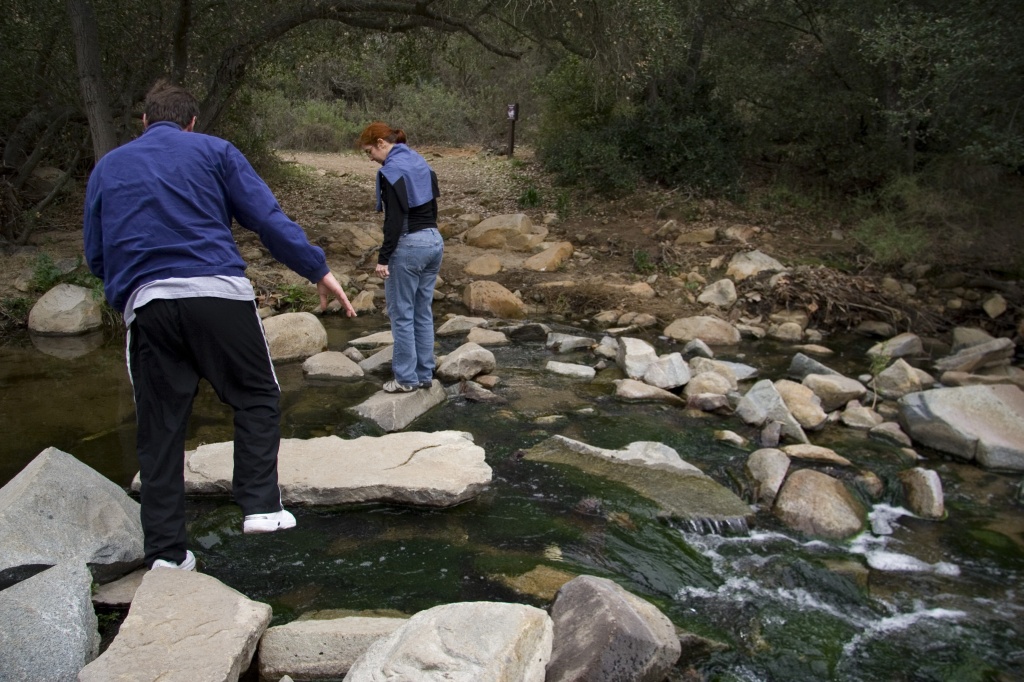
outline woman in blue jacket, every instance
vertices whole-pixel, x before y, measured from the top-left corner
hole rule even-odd
[[[433,294],[443,255],[443,240],[437,228],[437,200],[439,193],[436,175],[422,156],[407,146],[405,133],[380,122],[373,122],[359,136],[359,145],[368,156],[382,166],[376,177],[376,209],[384,212],[384,240],[379,252],[375,274],[384,279],[387,310],[394,340],[393,367],[394,378],[384,383],[384,390],[391,393],[402,393],[432,387],[434,364]]]

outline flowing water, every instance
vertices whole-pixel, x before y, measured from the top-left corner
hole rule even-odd
[[[750,529],[699,524],[684,526],[659,520],[656,506],[625,487],[566,466],[526,461],[520,453],[556,433],[613,450],[639,440],[663,441],[719,482],[745,496],[744,452],[713,440],[713,430],[725,428],[753,437],[738,419],[695,415],[657,404],[624,404],[611,397],[617,370],[605,370],[590,384],[546,374],[542,367],[553,355],[537,342],[494,348],[505,405],[450,401],[413,423],[411,430],[467,430],[484,450],[495,477],[488,491],[476,500],[451,509],[430,510],[383,506],[295,508],[299,527],[286,533],[242,536],[240,511],[225,498],[189,499],[189,535],[202,571],[273,608],[275,625],[314,611],[335,614],[366,610],[408,614],[446,602],[501,599],[546,607],[561,580],[583,573],[607,577],[656,604],[679,627],[702,637],[700,655],[681,663],[675,679],[740,680],[1024,680],[1024,509],[1016,499],[1020,476],[993,473],[926,453],[943,480],[949,519],[934,523],[909,516],[901,507],[896,472],[910,464],[894,449],[837,426],[813,437],[886,480],[888,493],[871,511],[871,531],[849,542],[809,541],[779,525],[766,509],[758,509]],[[75,341],[16,337],[0,348],[0,413],[5,437],[0,442],[0,485],[5,483],[47,446],[59,447],[126,488],[135,474],[133,406],[120,333],[111,331]],[[347,409],[379,390],[380,377],[336,384],[305,381],[299,364],[279,365],[285,437],[381,435]],[[231,416],[204,383],[196,401],[187,447],[231,439]],[[793,352],[762,342],[727,357],[760,367],[765,377],[781,378]],[[379,316],[350,321],[326,317],[331,348],[338,351],[361,332],[381,330]],[[849,373],[862,372],[863,344],[852,340],[829,365]],[[440,352],[449,352],[461,341],[440,338]],[[557,361],[590,361],[587,355],[559,355]]]

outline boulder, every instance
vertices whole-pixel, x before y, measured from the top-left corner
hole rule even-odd
[[[696,527],[729,525],[745,530],[747,521],[752,515],[751,508],[731,491],[684,462],[681,467],[672,455],[673,451],[665,446],[647,443],[633,444],[620,451],[608,451],[560,437],[551,437],[525,451],[526,460],[569,465],[598,476],[624,484],[657,504],[660,509],[659,516],[675,519]]]
[[[302,366],[304,375],[312,379],[338,379],[359,378],[364,376],[364,371],[359,365],[340,352],[334,351],[324,351],[306,359]]]
[[[102,300],[96,297],[90,289],[75,285],[62,283],[47,291],[33,306],[28,315],[28,329],[33,333],[47,335],[79,335],[100,328],[102,324]]]
[[[775,272],[785,270],[785,266],[777,260],[757,250],[737,253],[730,261],[725,275],[737,282],[757,275],[763,272]]]
[[[50,566],[68,561],[80,561],[90,565],[99,581],[113,578],[141,564],[144,556],[139,504],[127,495],[122,488],[67,453],[52,447],[44,450],[0,490],[0,585],[15,581],[26,567]]]
[[[460,346],[446,356],[437,368],[436,372],[438,377],[446,381],[458,381],[472,379],[478,375],[492,372],[497,367],[494,354],[476,343],[469,342]]]
[[[557,353],[566,353],[592,349],[598,343],[590,337],[551,332],[547,334],[545,341],[545,348],[553,351]]]
[[[616,359],[617,366],[630,378],[638,380],[642,379],[645,373],[652,364],[658,360],[657,352],[651,344],[641,339],[625,337],[620,337],[618,341],[618,347]]]
[[[857,380],[840,375],[808,374],[803,379],[802,384],[811,390],[820,400],[822,409],[828,412],[845,407],[852,400],[860,400],[867,392],[867,388]]]
[[[903,333],[889,339],[874,346],[867,351],[868,356],[874,358],[875,357],[898,358],[920,355],[924,352],[923,344],[920,338],[916,334],[910,333]]]
[[[943,487],[937,471],[916,467],[899,473],[899,477],[902,484],[905,498],[910,511],[920,517],[928,519],[941,519],[945,517]]]
[[[475,281],[465,287],[463,295],[463,302],[470,312],[478,314],[489,314],[497,317],[509,319],[520,319],[526,316],[526,308],[522,301],[511,292],[497,282],[487,281]]]
[[[827,413],[822,409],[820,400],[811,389],[803,385],[783,379],[775,382],[775,388],[782,397],[787,408],[803,429],[808,430],[817,430],[824,426],[828,417]]]
[[[775,499],[773,511],[788,527],[811,536],[839,540],[845,539],[862,531],[865,525],[866,511],[863,506],[849,491],[842,482],[828,475],[809,469],[801,469],[789,475]]]
[[[260,640],[258,656],[260,679],[278,681],[286,674],[297,680],[341,679],[374,642],[391,634],[408,621],[404,618],[364,617],[354,616],[341,618],[297,620],[267,629]]]
[[[439,337],[464,334],[474,328],[487,326],[487,319],[479,317],[471,317],[456,315],[442,324],[436,331],[435,335]]]
[[[559,269],[563,265],[565,261],[572,257],[574,250],[573,245],[569,242],[560,242],[549,247],[543,251],[525,260],[523,264],[524,269],[540,272],[553,272]]]
[[[564,376],[588,380],[593,379],[596,375],[596,370],[592,367],[577,364],[548,361],[545,367],[547,371]]]
[[[634,680],[640,682],[662,682],[673,667],[681,654],[681,645],[672,622],[652,604],[628,592],[611,580],[585,575],[573,579],[560,588],[551,609],[555,642],[547,671],[546,682],[575,682],[579,680]]]
[[[618,399],[630,402],[664,402],[674,404],[685,404],[684,400],[679,396],[663,389],[632,379],[621,379],[614,382],[616,389],[615,395]]]
[[[470,434],[454,431],[440,431],[432,433],[412,432],[388,434],[380,437],[364,436],[348,440],[333,436],[304,439],[281,439],[278,473],[283,504],[330,505],[384,502],[434,507],[449,507],[474,498],[491,483],[492,471],[486,463],[483,449],[474,444]],[[233,442],[206,444],[186,453],[185,484],[188,494],[228,494],[231,489],[233,465]],[[138,489],[137,476],[132,488]]]
[[[406,393],[388,393],[382,390],[350,409],[357,414],[375,423],[386,432],[400,431],[430,410],[446,401],[445,392],[439,381],[434,380],[429,390],[418,390]]]
[[[524,214],[509,214],[496,216],[483,220],[475,225],[466,232],[464,236],[467,245],[481,248],[504,248],[509,238],[517,235],[529,233],[532,228],[532,222],[529,217]]]
[[[553,624],[546,611],[528,605],[479,601],[441,605],[417,613],[392,633],[376,641],[353,665],[345,677],[345,682],[373,682],[396,677],[407,680],[486,680],[494,682],[545,682],[545,669],[551,656]]]
[[[474,343],[481,346],[500,346],[509,344],[509,339],[503,332],[477,327],[470,330],[466,338],[467,343]]]
[[[265,319],[263,323],[273,362],[283,362],[302,360],[327,350],[328,344],[327,332],[320,320],[312,314],[307,312],[286,313]]]
[[[915,442],[969,461],[974,461],[987,468],[1014,471],[1024,471],[1024,391],[1013,385],[970,386],[934,389],[906,395],[899,402],[899,420],[904,430]]]
[[[93,578],[83,562],[71,560],[38,573],[0,592],[0,674],[0,678],[7,680],[36,680],[56,681],[75,680],[80,670],[97,656],[100,643],[97,617],[90,599],[90,590]]]
[[[672,353],[660,357],[649,365],[641,378],[644,383],[667,390],[674,389],[687,384],[691,377],[690,369],[680,353]]]
[[[269,624],[272,610],[269,605],[253,601],[212,577],[197,572],[157,568],[148,572],[137,591],[128,614],[114,639],[105,652],[83,669],[78,676],[79,682],[104,682],[127,679],[150,680],[236,680],[249,666],[261,636]]]
[[[1012,340],[1005,338],[998,338],[990,341],[966,347],[951,355],[935,362],[934,366],[940,372],[956,371],[961,372],[975,372],[984,368],[1001,366],[1009,363],[1015,353],[1015,346]]]
[[[730,323],[715,317],[707,316],[694,316],[675,320],[663,331],[665,335],[677,341],[688,342],[696,339],[700,339],[710,346],[735,345],[739,343],[741,339],[739,331]]]
[[[764,379],[753,385],[741,399],[738,404],[736,410],[737,415],[746,423],[755,426],[760,426],[769,421],[778,421],[781,425],[783,435],[797,442],[806,443],[808,439],[801,426],[789,411],[781,395],[770,380]]]
[[[763,448],[753,452],[748,458],[745,466],[747,475],[754,483],[754,498],[758,501],[762,501],[770,505],[774,500],[785,478],[790,466],[790,459],[783,451],[773,448]]]
[[[737,294],[735,285],[733,281],[726,278],[717,281],[707,286],[697,298],[698,302],[707,305],[711,305],[720,308],[724,310],[729,308],[737,301]]]

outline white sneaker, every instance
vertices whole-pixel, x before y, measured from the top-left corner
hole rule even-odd
[[[271,513],[247,515],[244,519],[243,528],[243,533],[264,533],[293,528],[296,524],[296,520],[294,516],[286,510],[283,509],[277,512]]]
[[[162,568],[169,568],[190,571],[196,571],[196,560],[194,554],[187,549],[185,558],[180,564],[166,560],[160,559],[155,560],[152,565],[151,569]]]

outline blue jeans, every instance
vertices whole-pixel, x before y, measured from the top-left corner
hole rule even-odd
[[[402,235],[388,262],[389,275],[385,282],[386,303],[394,340],[393,369],[395,381],[403,385],[415,385],[432,381],[434,369],[434,330],[432,310],[433,294],[443,255],[443,239],[436,228],[429,228]]]

